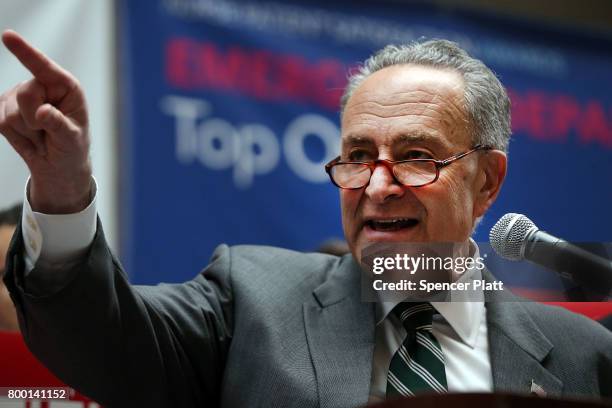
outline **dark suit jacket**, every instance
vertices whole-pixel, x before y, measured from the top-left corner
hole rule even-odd
[[[341,258],[319,254],[307,254],[261,246],[218,247],[205,271],[185,284],[164,284],[154,287],[131,286],[116,259],[110,253],[100,227],[86,259],[69,269],[65,278],[58,282],[55,272],[38,266],[26,280],[23,273],[22,236],[16,233],[12,243],[5,280],[17,307],[22,332],[31,351],[61,379],[106,406],[209,407],[353,407],[368,403],[375,330],[374,305],[360,301],[360,269],[350,255]],[[495,390],[528,393],[533,380],[550,395],[612,396],[612,334],[595,322],[561,309],[518,300],[509,293],[495,293],[486,305],[491,363]]]

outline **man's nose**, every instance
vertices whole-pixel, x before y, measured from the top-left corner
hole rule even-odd
[[[383,165],[378,165],[373,172],[368,185],[366,186],[365,193],[373,202],[379,203],[383,203],[392,199],[401,197],[405,191],[404,187],[396,181],[389,168],[388,168]]]

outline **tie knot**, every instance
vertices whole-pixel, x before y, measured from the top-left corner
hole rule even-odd
[[[393,310],[394,314],[399,318],[407,332],[412,332],[416,330],[427,330],[431,332],[434,312],[433,306],[429,303],[422,303],[404,302],[397,305]]]

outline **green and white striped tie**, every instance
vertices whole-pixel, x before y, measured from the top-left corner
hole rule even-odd
[[[401,303],[392,310],[401,321],[408,334],[405,340],[393,357],[388,371],[386,392],[387,398],[391,398],[403,396],[410,396],[422,393],[444,393],[448,391],[445,372],[445,359],[438,341],[432,333],[432,323],[434,310],[430,303],[407,303]]]

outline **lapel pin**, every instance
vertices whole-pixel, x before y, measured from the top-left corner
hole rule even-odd
[[[530,388],[531,393],[539,397],[546,397],[547,395],[546,391],[538,384],[532,379],[531,382],[531,390]]]

